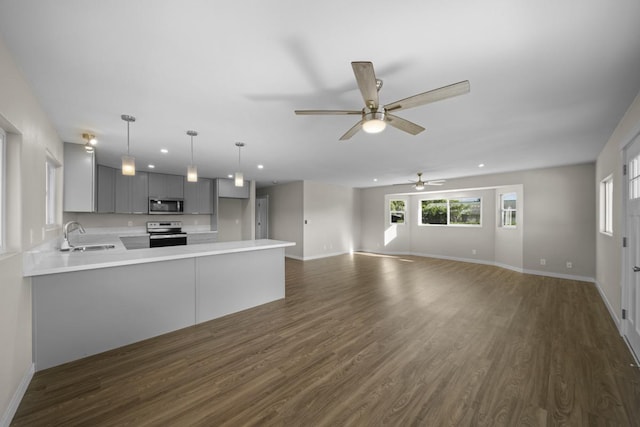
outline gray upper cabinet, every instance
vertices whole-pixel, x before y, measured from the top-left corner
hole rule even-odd
[[[97,213],[115,213],[115,179],[116,169],[98,164],[97,171]]]
[[[217,191],[218,197],[227,198],[249,198],[250,194],[250,185],[248,181],[245,181],[243,187],[236,187],[233,179],[217,178]]]
[[[149,198],[168,199],[180,199],[184,197],[184,176],[155,173],[149,173]]]
[[[83,145],[70,143],[64,143],[64,177],[63,210],[69,212],[95,212],[96,186],[96,172],[95,153],[87,153]]]
[[[199,178],[196,183],[185,181],[184,184],[184,214],[212,214],[214,206],[213,201],[213,194],[214,180],[203,178]]]
[[[136,175],[132,176],[124,176],[118,168],[115,173],[115,212],[119,213],[148,214],[148,190],[149,174],[145,172],[136,171]]]

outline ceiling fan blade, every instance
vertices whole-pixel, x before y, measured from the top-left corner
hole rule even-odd
[[[463,81],[457,83],[436,89],[416,95],[385,105],[385,109],[388,111],[396,111],[411,108],[449,98],[464,94],[470,92],[470,85],[469,81]]]
[[[300,115],[357,115],[362,115],[362,110],[294,110],[295,114]]]
[[[376,109],[379,104],[377,81],[375,75],[372,62],[352,62],[352,67],[361,93],[366,106],[372,109]]]
[[[414,123],[391,114],[386,114],[385,121],[394,127],[400,130],[404,131],[413,135],[416,135],[421,132],[425,130],[425,128]]]
[[[360,130],[362,126],[363,120],[361,120],[357,123],[343,135],[340,138],[340,140],[345,140],[349,139],[356,133]]]
[[[442,185],[447,181],[443,180],[431,180],[429,181],[425,181],[424,183],[425,185],[438,186]]]

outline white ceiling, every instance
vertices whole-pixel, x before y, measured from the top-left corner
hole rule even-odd
[[[640,0],[436,1],[326,1],[242,0],[231,2],[196,0],[0,0],[0,33],[64,142],[82,142],[81,133],[94,132],[98,138],[98,162],[115,166],[126,149],[126,124],[119,115],[132,114],[138,119],[131,126],[131,149],[140,170],[152,162],[160,172],[185,174],[189,158],[188,128],[199,131],[193,145],[200,176],[219,177],[237,170],[238,154],[235,141],[245,142],[241,162],[245,177],[265,184],[303,179],[356,187],[364,187],[405,182],[421,170],[428,180],[593,161],[640,89]],[[376,136],[359,132],[348,143],[337,140],[358,120],[357,116],[296,116],[293,109],[360,109],[364,105],[349,62],[373,61],[377,77],[385,82],[379,96],[382,104],[463,80],[471,81],[470,94],[396,113],[428,129],[415,137],[390,127]],[[169,148],[169,155],[161,155],[160,148]]]

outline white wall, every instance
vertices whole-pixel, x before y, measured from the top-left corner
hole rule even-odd
[[[622,154],[623,148],[635,138],[640,131],[640,94],[638,94],[599,155],[596,163],[595,182],[596,191],[599,197],[599,187],[600,181],[613,174],[613,235],[609,236],[599,232],[599,212],[597,212],[595,231],[596,245],[596,282],[614,319],[619,327],[622,307],[622,281],[623,251],[622,247],[623,227],[625,215],[623,201],[623,188],[625,180],[622,174],[622,168],[624,161]]]
[[[246,203],[245,199],[223,198],[218,198],[218,230],[217,241],[223,242],[226,241],[235,241],[242,240],[243,208]]]
[[[278,240],[296,242],[295,246],[285,248],[285,255],[299,259],[303,259],[303,191],[304,185],[302,181],[275,185],[258,189],[257,192],[258,196],[269,195],[269,230],[270,238]]]
[[[10,148],[8,156],[11,161],[7,183],[7,195],[10,201],[7,223],[9,231],[9,253],[0,256],[0,425],[7,424],[14,412],[32,371],[31,281],[22,277],[22,252],[60,234],[60,226],[45,229],[45,161],[48,151],[58,162],[63,163],[63,145],[14,62],[4,43],[0,40],[0,115],[0,125],[7,131]],[[58,218],[62,219],[62,207],[60,202],[57,212]],[[58,189],[62,195],[62,183],[60,178]]]
[[[595,164],[584,164],[553,168],[549,168],[500,174],[485,175],[449,180],[441,187],[441,191],[461,189],[490,188],[514,185],[522,185],[524,196],[523,258],[522,267],[526,271],[553,275],[591,279],[595,277],[595,238],[592,231],[595,226],[595,194],[593,187],[595,172]],[[411,185],[403,187],[393,186],[364,189],[360,190],[361,194],[360,214],[362,218],[360,248],[367,251],[380,252],[385,250],[385,195],[402,192],[412,192]],[[573,262],[573,268],[569,269],[565,266],[567,261]],[[540,265],[540,258],[546,259],[546,265]]]
[[[311,259],[346,253],[354,251],[354,225],[352,219],[356,204],[355,190],[351,188],[309,181],[304,181],[304,209],[303,214],[305,219],[303,242],[304,247],[303,254],[304,259]]]

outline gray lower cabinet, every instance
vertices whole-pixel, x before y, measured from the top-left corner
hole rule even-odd
[[[196,183],[184,181],[184,214],[212,214],[214,209],[213,198],[213,188],[214,184],[213,180],[200,177]]]
[[[115,213],[115,179],[116,169],[98,164],[97,173],[97,213]]]
[[[144,214],[148,214],[148,173],[137,171],[135,176],[123,176],[120,170],[116,170],[115,177],[115,213]]]
[[[184,197],[184,176],[156,173],[149,173],[149,193],[148,197],[162,199],[180,199]]]
[[[120,237],[120,239],[127,250],[136,249],[145,249],[150,247],[150,240],[148,234],[137,236],[124,236]]]
[[[217,193],[218,197],[229,198],[249,198],[250,192],[250,183],[246,180],[243,187],[236,187],[233,179],[217,178]]]
[[[67,212],[93,212],[95,209],[95,194],[96,172],[95,153],[87,153],[83,145],[70,143],[64,143],[64,177],[63,210]]]
[[[187,245],[198,244],[215,243],[217,240],[217,232],[203,232],[199,233],[187,233]]]

